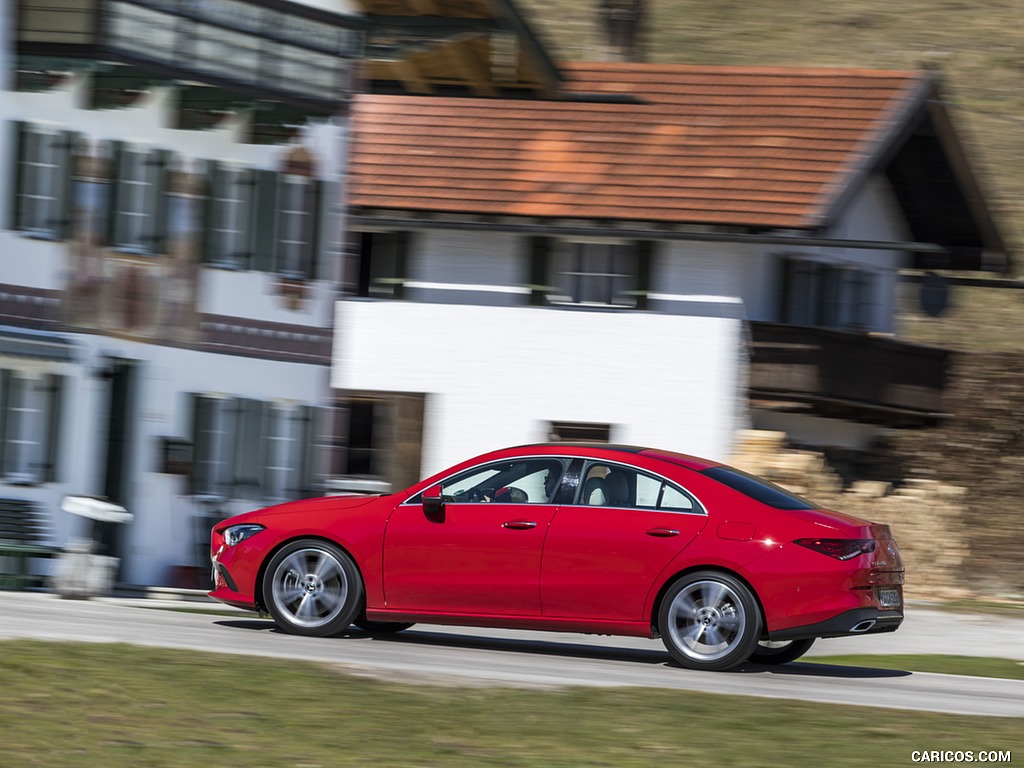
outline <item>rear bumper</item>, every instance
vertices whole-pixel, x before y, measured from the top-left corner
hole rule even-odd
[[[884,611],[873,608],[859,608],[844,612],[830,619],[818,623],[788,628],[769,633],[769,639],[773,641],[854,636],[896,631],[903,621],[904,617],[901,611],[888,610]]]

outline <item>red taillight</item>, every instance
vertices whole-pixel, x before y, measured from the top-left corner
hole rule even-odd
[[[794,540],[795,544],[805,547],[842,561],[848,560],[863,554],[868,554],[875,550],[877,542],[873,539],[847,539],[805,538]]]

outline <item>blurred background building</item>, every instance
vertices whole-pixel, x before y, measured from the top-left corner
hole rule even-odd
[[[1002,271],[1010,260],[928,74],[613,64],[558,65],[515,3],[505,0],[371,0],[301,3],[272,0],[5,0],[4,30],[0,195],[7,213],[0,237],[0,497],[45,511],[51,544],[93,534],[122,562],[121,582],[200,586],[210,522],[245,509],[332,490],[401,487],[479,450],[553,438],[648,443],[726,460],[746,425],[784,431],[804,443],[866,448],[881,430],[928,425],[941,415],[946,356],[892,339],[897,270],[908,266]],[[638,59],[643,3],[599,3],[608,34],[607,59]],[[57,511],[66,494],[102,495],[135,513],[129,527],[97,526]]]
[[[134,2],[121,0],[13,1],[5,2],[1,154],[7,161],[0,192],[7,215],[1,236],[0,305],[4,351],[2,381],[3,493],[48,509],[55,541],[93,535],[122,562],[120,580],[136,584],[191,583],[204,568],[210,521],[247,508],[312,493],[319,483],[314,447],[318,415],[329,400],[328,372],[340,233],[339,189],[343,175],[345,117],[364,44],[363,26],[343,4]],[[98,525],[57,511],[63,494],[102,495],[135,513],[131,526]]]

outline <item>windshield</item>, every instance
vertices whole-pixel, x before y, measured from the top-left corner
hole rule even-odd
[[[712,478],[745,495],[769,506],[784,510],[803,510],[818,509],[817,505],[803,498],[767,481],[733,468],[724,466],[717,466],[702,471],[702,474]]]

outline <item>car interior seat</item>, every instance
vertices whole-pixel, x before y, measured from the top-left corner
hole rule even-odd
[[[612,506],[632,506],[632,500],[630,490],[629,479],[626,473],[618,470],[611,470],[605,478],[605,484],[607,496],[607,503]]]
[[[608,504],[608,494],[604,478],[596,476],[591,476],[585,482],[581,499],[581,504],[596,506],[602,506]]]

